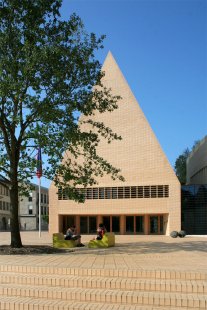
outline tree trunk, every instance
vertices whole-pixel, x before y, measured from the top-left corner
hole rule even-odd
[[[10,221],[11,227],[11,247],[15,248],[19,248],[22,247],[21,236],[20,236],[19,217],[18,218],[19,211],[18,213],[19,205],[18,185],[17,176],[17,169],[14,170],[16,170],[16,174],[14,171],[11,175],[11,187],[10,191],[11,209],[11,223]]]

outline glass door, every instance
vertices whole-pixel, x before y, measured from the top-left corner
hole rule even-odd
[[[159,227],[158,216],[150,216],[150,234],[158,234],[159,232]]]

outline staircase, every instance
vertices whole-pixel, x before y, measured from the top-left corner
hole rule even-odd
[[[96,310],[150,310],[154,309],[160,310],[169,309],[173,310],[184,309],[207,309],[207,273],[164,270],[140,270],[106,269],[63,268],[55,266],[49,267],[38,266],[2,265],[0,276],[0,310],[66,310],[81,309]]]

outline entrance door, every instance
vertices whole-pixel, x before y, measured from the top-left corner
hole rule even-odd
[[[150,216],[150,233],[153,234],[153,233],[157,234],[159,233],[159,229],[158,216]]]
[[[148,232],[151,234],[163,234],[164,232],[163,215],[151,215],[153,216],[149,216],[149,223],[150,221],[149,227],[150,231]]]

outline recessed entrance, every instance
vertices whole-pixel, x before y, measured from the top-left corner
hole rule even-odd
[[[162,234],[163,232],[163,216],[161,215],[151,215],[153,216],[149,216],[149,233],[152,234]]]

